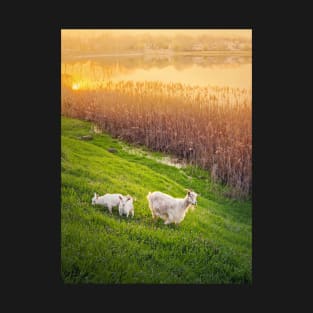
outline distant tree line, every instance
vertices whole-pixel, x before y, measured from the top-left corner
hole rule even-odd
[[[131,35],[116,34],[105,32],[92,37],[83,35],[77,36],[68,36],[62,33],[62,48],[63,52],[69,51],[90,52],[94,53],[99,52],[115,53],[116,52],[134,52],[138,51],[143,52],[149,50],[158,50],[181,51],[214,51],[227,50],[248,51],[252,49],[252,43],[250,39],[238,37],[212,37],[214,36],[204,34],[196,37],[193,37],[187,34],[185,35],[182,34],[173,36],[152,36],[147,33],[139,36]]]

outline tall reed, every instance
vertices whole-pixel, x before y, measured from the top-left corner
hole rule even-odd
[[[118,81],[120,82],[106,81],[93,90],[72,90],[62,84],[62,97],[61,106],[63,115],[94,121],[100,128],[114,136],[132,143],[144,145],[154,150],[173,154],[180,158],[209,171],[213,180],[222,183],[231,187],[230,196],[240,198],[251,195],[252,183],[252,100],[251,89],[244,89],[214,86],[203,87],[186,85],[179,83],[163,83],[159,81],[150,82]]]

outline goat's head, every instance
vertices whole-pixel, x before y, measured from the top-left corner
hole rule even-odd
[[[97,198],[98,200],[98,195],[95,193],[94,192],[94,197],[92,199],[92,205],[95,205],[96,203]]]
[[[197,205],[197,198],[198,194],[190,190],[188,190],[187,195],[188,202],[192,204],[193,205]]]
[[[123,209],[124,207],[128,201],[133,202],[133,198],[129,195],[125,196],[119,196],[120,201],[119,204],[119,209]]]

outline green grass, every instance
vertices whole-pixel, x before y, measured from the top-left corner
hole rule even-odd
[[[96,134],[92,133],[92,124],[88,122],[62,117],[61,144],[61,274],[64,283],[93,283],[116,284],[132,283],[167,284],[205,284],[252,283],[252,208],[251,201],[235,201],[224,198],[220,192],[224,187],[212,184],[206,172],[189,166],[181,169],[158,162],[159,154],[136,148],[141,153],[133,153],[131,146],[104,134]],[[149,191],[159,190],[176,197],[184,197],[186,193],[185,188],[191,188],[200,194],[196,209],[188,212],[184,220],[178,225],[164,225],[162,220],[153,221],[146,197]],[[115,193],[129,194],[136,198],[134,218],[119,217],[116,207],[111,216],[106,208],[91,205],[91,199],[95,191],[100,194]],[[92,134],[91,141],[81,141],[78,136]],[[117,149],[117,153],[107,152],[108,147]]]

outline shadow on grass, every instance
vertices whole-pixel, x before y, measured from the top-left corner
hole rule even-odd
[[[165,225],[163,220],[161,218],[153,219],[152,216],[144,216],[136,217],[136,213],[133,218],[130,216],[128,217],[125,215],[120,216],[118,210],[119,209],[113,208],[112,210],[112,214],[110,213],[106,207],[100,206],[92,206],[93,209],[97,212],[106,215],[107,217],[111,217],[116,221],[124,221],[128,223],[135,223],[135,224],[147,226],[154,229],[158,229],[167,230],[165,229],[177,230],[177,232],[181,228],[179,224],[178,225],[174,224],[175,223]]]

